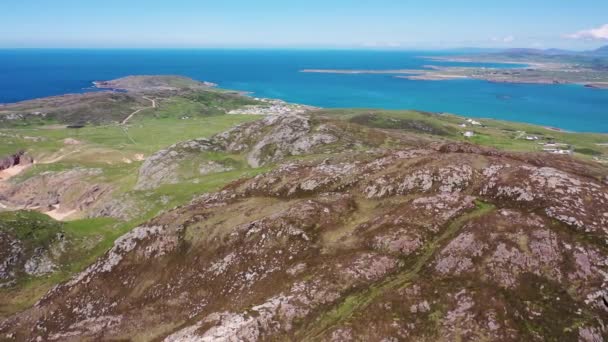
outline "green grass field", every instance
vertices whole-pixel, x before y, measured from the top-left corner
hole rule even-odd
[[[457,141],[464,141],[508,151],[529,152],[537,152],[542,151],[542,143],[554,141],[572,146],[576,157],[587,159],[594,157],[608,158],[608,134],[600,134],[557,131],[534,125],[489,119],[475,119],[483,124],[483,126],[474,126],[467,123],[464,117],[450,114],[436,114],[413,111],[390,111],[367,109],[339,109],[337,110],[323,110],[318,114],[337,118],[378,128],[403,130],[416,133],[440,136]],[[476,135],[471,138],[465,138],[462,133],[466,131],[473,131]],[[529,135],[539,137],[538,141],[529,141],[524,138]],[[464,123],[468,127],[459,127]],[[370,114],[374,117],[369,119]]]
[[[210,136],[242,123],[257,119],[259,117],[240,115],[220,115],[192,117],[184,120],[176,117],[156,117],[152,110],[141,111],[125,128],[117,124],[84,127],[79,129],[68,129],[63,126],[51,125],[4,129],[0,129],[3,141],[0,145],[0,155],[8,155],[24,149],[39,162],[10,181],[23,181],[43,172],[68,170],[76,167],[99,168],[104,172],[92,180],[112,184],[115,190],[113,196],[129,195],[142,205],[143,210],[132,220],[122,222],[108,218],[84,219],[60,223],[43,214],[32,212],[0,213],[0,227],[6,223],[18,230],[20,237],[34,244],[46,241],[60,229],[76,244],[68,251],[71,257],[66,259],[60,270],[49,277],[23,277],[14,287],[0,290],[0,316],[11,314],[31,305],[51,287],[83,269],[111,247],[115,239],[137,226],[142,224],[164,210],[186,203],[195,196],[219,189],[229,182],[242,177],[253,176],[265,170],[237,169],[232,171],[199,177],[197,183],[166,185],[154,191],[133,191],[139,168],[143,162],[134,158],[138,155],[146,157],[159,150],[181,141]],[[79,145],[67,145],[63,142],[68,138],[79,140]],[[39,226],[28,224],[39,221],[41,229],[31,230]],[[15,226],[16,221],[26,224]]]

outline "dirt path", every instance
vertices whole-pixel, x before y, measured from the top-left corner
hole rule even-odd
[[[142,108],[137,110],[132,113],[120,123],[123,125],[127,124],[130,119],[135,115],[140,112],[147,109],[153,109],[157,108],[156,101],[157,100],[153,99],[146,97],[141,97],[149,101],[151,101],[152,105],[149,107]]]
[[[68,217],[78,212],[76,210],[72,210],[64,212],[60,212],[60,207],[58,204],[53,210],[45,212],[43,213],[58,221],[63,221]]]
[[[59,156],[54,158],[50,160],[43,160],[38,163],[40,164],[50,164],[58,162],[64,158],[72,154],[74,154],[80,152],[80,150],[78,149],[73,151],[72,151]]]

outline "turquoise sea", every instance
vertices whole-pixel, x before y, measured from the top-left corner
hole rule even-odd
[[[216,83],[222,87],[252,92],[255,96],[278,98],[288,101],[330,108],[356,107],[361,108],[414,109],[436,112],[448,112],[471,117],[492,118],[533,123],[575,131],[608,132],[608,90],[587,89],[581,86],[500,84],[470,80],[432,81],[415,81],[395,78],[390,75],[356,75],[300,73],[300,69],[401,69],[418,68],[428,65],[468,65],[464,63],[435,62],[422,57],[427,56],[454,55],[449,52],[404,51],[290,50],[57,50],[20,49],[16,50],[0,50],[0,104],[59,94],[90,91],[91,81],[111,79],[134,74],[177,74]],[[509,65],[485,64],[478,65],[492,67],[514,67]]]

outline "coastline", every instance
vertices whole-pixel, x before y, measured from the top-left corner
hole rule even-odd
[[[364,107],[325,107],[305,104],[305,102],[293,102],[284,100],[278,97],[257,97],[253,91],[244,91],[227,89],[215,84],[212,90],[237,94],[267,103],[263,106],[247,106],[240,110],[235,110],[226,114],[261,115],[266,115],[269,109],[285,112],[339,108],[349,108],[358,109]],[[351,70],[317,69],[304,69],[299,72],[320,73],[355,74],[390,74],[397,72],[403,74],[393,77],[421,81],[443,81],[468,79],[473,80],[483,80],[459,75],[441,74],[427,74],[421,73],[415,74],[417,70],[407,69],[381,70]],[[482,119],[534,125],[553,131],[563,133],[577,133],[608,134],[608,132],[560,128],[550,124],[535,123],[521,119],[506,119],[498,117],[489,117],[485,114],[479,115],[456,111],[435,111],[417,107],[397,108],[369,107],[378,110],[408,110],[427,111],[431,113],[452,115]],[[74,97],[85,97],[99,94],[115,92],[126,93],[133,92],[133,90],[105,87],[97,87],[102,81],[92,81],[94,87],[86,88],[91,91],[80,93],[70,93],[21,101],[12,103],[0,104],[0,109],[13,105],[36,101],[41,101]],[[427,66],[431,70],[423,70],[423,72],[435,72],[443,70],[442,67]],[[505,82],[486,80],[487,82],[502,83],[541,84],[529,82]],[[572,84],[590,88],[585,84],[576,84]],[[602,83],[599,85],[608,87],[608,83]],[[0,114],[11,112],[9,111],[0,111]],[[197,81],[206,84],[210,83]]]
[[[579,85],[587,88],[604,90],[608,90],[608,82],[582,81],[538,75],[533,73],[541,70],[528,70],[522,72],[523,69],[507,69],[510,71],[498,71],[502,69],[481,68],[469,67],[443,67],[433,66],[429,70],[421,69],[372,70],[363,69],[359,70],[319,69],[304,69],[299,72],[306,73],[337,74],[364,75],[392,75],[396,78],[420,81],[444,81],[462,79],[480,80],[495,83],[518,84],[563,85]],[[525,77],[525,73],[533,74],[529,77]],[[543,69],[550,72],[553,69]]]
[[[530,89],[537,102],[529,104],[522,100],[528,87],[517,89],[509,84],[554,84],[553,80],[521,80],[489,78],[444,71],[434,60],[476,61],[465,56],[431,55],[422,61],[423,52],[377,52],[362,54],[356,52],[320,53],[302,55],[302,63],[289,63],[280,68],[272,67],[273,55],[269,54],[262,60],[254,60],[246,68],[233,63],[252,57],[246,53],[233,53],[228,57],[202,54],[189,62],[187,54],[177,54],[188,63],[184,73],[176,66],[172,65],[170,69],[158,69],[169,74],[184,74],[195,79],[215,81],[223,88],[240,90],[239,94],[280,99],[294,103],[299,103],[328,108],[372,108],[405,109],[412,108],[436,112],[443,111],[478,117],[491,116],[497,119],[511,119],[568,128],[580,131],[592,131],[605,126],[601,121],[601,106],[608,106],[608,98],[600,92],[605,89],[602,85],[576,82],[571,94],[557,86],[544,89]],[[33,78],[37,84],[52,84],[53,87],[30,88],[6,93],[6,103],[36,99],[49,95],[64,96],[53,92],[64,90],[73,94],[81,94],[89,92],[118,91],[114,89],[101,89],[92,84],[92,80],[104,80],[102,72],[94,68],[80,72],[79,82],[64,82],[56,78],[42,76]],[[336,76],[322,76],[298,75],[299,67],[312,69],[302,71],[351,74],[379,74],[375,79],[371,76],[351,77],[343,80]],[[127,58],[125,68],[116,71],[128,73],[130,69],[138,70],[136,61],[129,62],[128,56],[118,52],[103,58],[117,60],[121,57]],[[573,117],[586,110],[585,104],[590,101],[601,105],[588,111],[577,123],[566,117]],[[175,60],[173,54],[166,57],[151,54],[168,65]],[[506,83],[505,87],[466,81],[484,80],[490,83]],[[513,64],[524,63],[495,58],[492,61]],[[153,65],[142,73],[152,74],[157,67]],[[440,92],[442,101],[438,104],[435,92]],[[279,76],[275,81],[267,76],[275,73]],[[439,85],[432,84],[439,81],[455,81]],[[68,69],[70,60],[60,61]],[[599,91],[579,90],[579,86]],[[320,66],[333,70],[315,70]],[[7,106],[0,106],[0,111],[8,110]],[[351,67],[351,70],[340,70],[341,67]],[[250,74],[247,69],[260,70]],[[301,58],[295,52],[292,58]],[[581,92],[598,94],[589,96]],[[341,57],[332,60],[325,57]]]

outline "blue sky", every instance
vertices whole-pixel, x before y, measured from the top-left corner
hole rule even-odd
[[[407,0],[309,0],[305,1],[275,0],[145,0],[0,0],[0,47],[279,47],[352,48],[399,48],[502,47],[556,47],[580,49],[592,48],[608,44],[608,18],[608,0],[425,0],[421,1]]]

